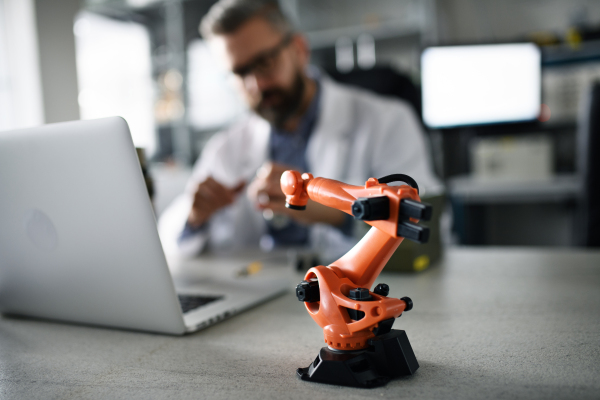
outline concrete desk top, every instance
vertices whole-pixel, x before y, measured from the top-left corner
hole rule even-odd
[[[414,375],[392,381],[385,388],[359,389],[304,382],[295,377],[295,368],[308,366],[323,345],[322,333],[292,292],[210,328],[184,337],[173,337],[5,317],[0,320],[0,398],[38,399],[163,399],[335,399],[417,398],[430,399],[600,398],[600,252],[572,250],[534,250],[503,248],[481,249],[457,248],[448,251],[441,265],[418,275],[383,274],[377,281],[390,284],[391,296],[412,298],[416,307],[396,321],[394,328],[406,330],[421,368]]]

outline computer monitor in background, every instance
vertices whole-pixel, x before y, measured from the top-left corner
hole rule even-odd
[[[421,57],[421,65],[423,120],[429,128],[446,128],[473,125],[531,121],[539,117],[541,102],[541,53],[539,48],[531,43],[512,44],[472,45],[431,47],[424,50]]]

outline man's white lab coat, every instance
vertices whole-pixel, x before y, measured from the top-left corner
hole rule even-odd
[[[356,185],[363,185],[369,177],[379,178],[390,174],[401,173],[412,176],[419,185],[422,195],[438,195],[444,190],[432,171],[430,153],[419,121],[411,107],[403,101],[382,97],[363,90],[336,83],[323,76],[321,80],[321,101],[315,129],[310,137],[307,148],[307,162],[314,176],[329,178]],[[195,167],[185,192],[164,212],[158,225],[165,251],[193,255],[198,253],[209,243],[216,249],[239,249],[250,246],[258,247],[260,238],[266,231],[266,225],[261,212],[254,209],[245,195],[241,194],[234,204],[221,210],[214,215],[204,231],[183,241],[177,242],[191,208],[193,195],[198,184],[209,176],[227,186],[233,187],[241,181],[251,182],[260,166],[269,159],[270,124],[252,113],[230,129],[213,136],[206,145]],[[323,224],[311,226],[310,241],[313,248],[321,252],[325,259],[333,258],[349,249],[356,241],[343,236],[338,229]]]

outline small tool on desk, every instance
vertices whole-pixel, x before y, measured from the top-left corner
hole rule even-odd
[[[281,176],[281,187],[286,197],[286,208],[304,210],[309,199],[347,213],[371,225],[371,229],[359,243],[344,256],[327,267],[320,265],[310,269],[296,289],[297,298],[304,303],[310,315],[323,329],[327,347],[323,347],[313,362],[306,368],[298,368],[297,373],[302,380],[356,387],[375,387],[384,385],[391,379],[402,375],[413,374],[419,366],[405,331],[391,329],[396,318],[413,307],[412,299],[405,297],[398,299],[388,297],[389,285],[379,284],[371,291],[369,290],[396,249],[405,237],[422,244],[430,237],[428,229],[417,224],[420,219],[427,220],[431,218],[432,207],[420,202],[417,183],[411,177],[401,174],[390,175],[380,179],[371,178],[362,186],[352,186],[338,181],[322,178],[314,178],[311,174],[287,171]],[[397,181],[408,183],[401,186],[390,186],[386,184]]]
[[[245,266],[237,271],[236,274],[237,277],[246,277],[257,274],[258,273],[263,269],[263,264],[259,261],[255,261]]]

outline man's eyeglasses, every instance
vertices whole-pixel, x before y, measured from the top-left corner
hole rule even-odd
[[[261,52],[245,65],[236,68],[231,72],[242,79],[251,74],[255,74],[263,76],[269,76],[273,71],[277,63],[277,59],[281,51],[290,44],[294,35],[292,31],[285,36],[277,45],[270,49]]]

